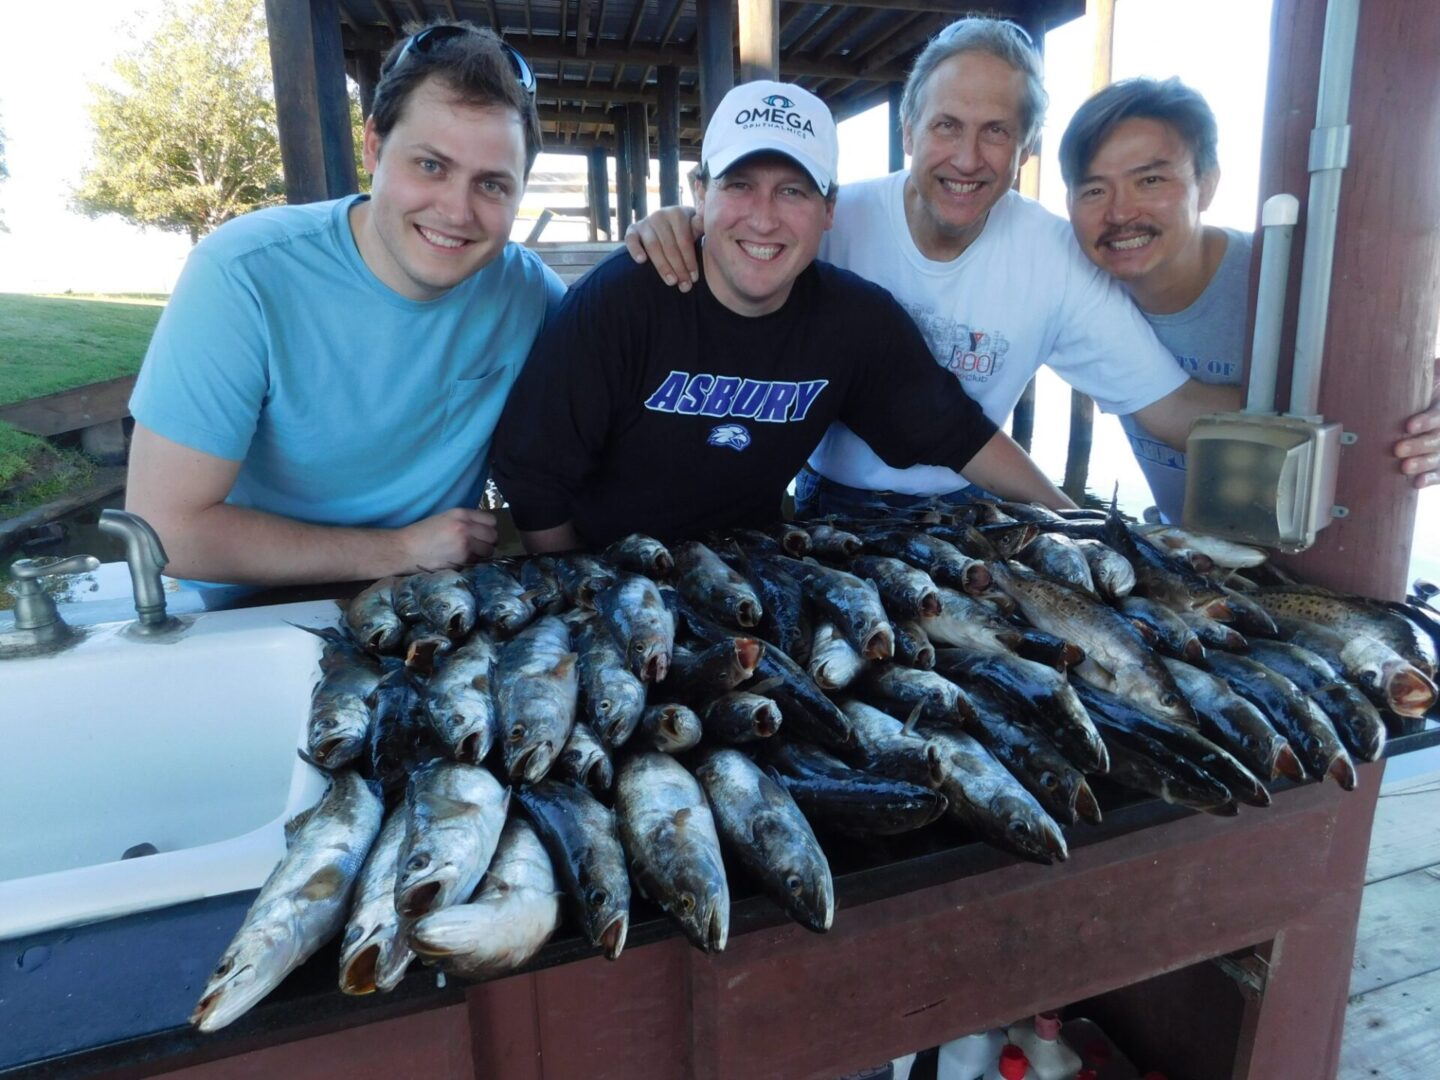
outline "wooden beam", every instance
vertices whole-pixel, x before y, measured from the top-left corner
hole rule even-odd
[[[617,105],[610,110],[611,122],[615,133],[614,148],[616,183],[616,225],[615,238],[621,238],[632,221],[633,207],[631,185],[633,177],[629,157],[629,141],[627,131],[627,114],[625,105]]]
[[[888,113],[889,119],[888,146],[889,152],[888,165],[891,172],[900,171],[904,166],[903,127],[900,106],[904,86],[893,82],[888,88]]]
[[[732,64],[733,10],[727,0],[696,0],[696,52],[699,64],[702,117],[707,126],[721,99],[734,85],[734,72]]]
[[[779,13],[777,0],[738,0],[739,60],[739,82],[746,82],[762,79],[777,79],[779,72]]]
[[[611,240],[611,225],[607,163],[607,152],[599,147],[588,150],[587,188],[590,208],[590,238],[593,242],[598,239],[598,234],[602,232]]]
[[[358,191],[340,25],[336,0],[267,0],[265,5],[287,202],[306,203],[341,197]]]
[[[588,42],[591,4],[591,0],[578,0],[579,6],[576,22],[576,29],[574,41],[575,54],[579,57],[585,58]]]
[[[660,171],[660,200],[662,206],[678,205],[680,201],[679,162],[679,127],[680,111],[679,106],[678,69],[672,66],[659,69],[659,103],[657,113],[659,167]]]
[[[907,73],[906,66],[880,63],[868,58],[828,58],[821,56],[801,56],[793,53],[780,59],[780,75],[785,78],[816,76],[865,80],[873,82],[903,81]],[[672,64],[683,71],[697,71],[699,64],[694,44],[625,48],[608,41],[588,48],[586,59],[598,64],[639,65],[650,69]],[[508,40],[529,60],[558,61],[573,59],[572,49],[553,36],[525,40],[512,35]],[[927,38],[930,32],[928,28],[918,34],[918,41]],[[914,43],[908,40],[895,51],[902,51]]]
[[[356,78],[363,118],[368,118],[372,111],[375,88],[378,83],[382,53],[367,50],[355,54]]]
[[[487,6],[491,21],[492,30],[498,35],[503,35],[503,26],[497,5],[496,0],[486,0]]]
[[[647,106],[639,101],[626,106],[628,153],[631,170],[631,196],[635,220],[643,219],[648,213],[648,180],[650,155],[648,133]]]
[[[615,88],[607,86],[587,87],[578,80],[568,80],[562,85],[558,85],[554,80],[541,78],[537,85],[537,101],[583,102],[593,104],[627,104],[633,102],[658,103],[658,89],[652,87],[642,90],[631,87]],[[700,108],[700,99],[695,93],[682,91],[679,96],[682,107]]]
[[[0,407],[0,421],[32,435],[47,437],[129,417],[128,402],[137,377],[128,375],[113,379],[18,402]]]
[[[388,0],[374,0],[375,6],[390,29],[392,33],[397,39],[405,35],[402,24]]]
[[[813,40],[823,34],[833,25],[848,14],[845,8],[837,7],[832,7],[821,15],[792,42],[787,54],[789,56],[795,56]]]

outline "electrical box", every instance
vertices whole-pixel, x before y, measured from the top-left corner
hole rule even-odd
[[[1317,534],[1332,518],[1340,446],[1341,424],[1320,419],[1245,413],[1226,413],[1201,418],[1193,426],[1187,443],[1187,477],[1182,523],[1188,529],[1291,552],[1304,550],[1313,544]]]

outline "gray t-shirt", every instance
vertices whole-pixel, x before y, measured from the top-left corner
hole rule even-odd
[[[1253,235],[1226,228],[1227,246],[1221,262],[1209,286],[1187,309],[1171,314],[1144,314],[1157,336],[1188,376],[1208,384],[1238,385],[1242,382],[1246,336]],[[1148,481],[1157,506],[1166,521],[1179,522],[1184,499],[1186,455],[1149,436],[1130,414],[1120,418],[1136,457]]]

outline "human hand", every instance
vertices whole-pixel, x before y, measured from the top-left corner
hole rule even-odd
[[[1393,454],[1401,460],[1401,471],[1411,478],[1412,485],[1418,489],[1440,484],[1440,359],[1437,358],[1432,400],[1428,409],[1409,418],[1405,423],[1406,437],[1395,444]]]
[[[498,538],[498,531],[494,514],[479,509],[455,508],[422,520],[399,530],[407,567],[405,573],[460,567],[491,556]]]
[[[625,235],[625,243],[633,259],[638,263],[649,261],[667,285],[678,285],[681,292],[687,292],[699,278],[697,241],[703,234],[703,223],[692,208],[674,206],[662,208],[629,226]]]

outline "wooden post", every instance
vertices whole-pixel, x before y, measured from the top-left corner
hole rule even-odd
[[[737,0],[739,15],[739,43],[740,65],[739,81],[743,83],[760,79],[777,79],[779,72],[779,6],[776,0]]]
[[[662,206],[678,205],[680,201],[679,156],[679,68],[673,65],[664,65],[657,70],[659,99],[657,112],[658,148],[660,179],[660,201]]]
[[[734,29],[733,10],[728,0],[696,0],[696,49],[699,71],[702,117],[702,127],[707,126],[721,99],[735,85],[731,45]]]
[[[614,132],[614,154],[616,166],[616,215],[615,232],[612,239],[621,240],[632,220],[633,211],[631,189],[632,175],[628,149],[627,114],[625,106],[617,104],[609,111]]]
[[[591,241],[597,240],[599,233],[603,232],[608,239],[618,239],[611,234],[608,173],[607,168],[607,153],[603,148],[595,147],[588,152],[589,171],[588,176],[588,189],[591,211]]]
[[[648,180],[650,158],[648,128],[647,107],[643,102],[632,102],[626,106],[628,137],[627,149],[631,168],[631,196],[634,219],[638,221],[648,214]]]
[[[366,50],[355,54],[356,76],[362,113],[362,118],[368,118],[372,112],[374,95],[379,78],[379,70],[382,58],[378,51]]]
[[[1433,180],[1440,169],[1440,71],[1433,59],[1440,51],[1440,7],[1429,0],[1394,0],[1361,6],[1350,107],[1350,151],[1343,181],[1319,406],[1325,417],[1341,421],[1359,440],[1342,451],[1336,501],[1350,513],[1321,531],[1314,548],[1293,561],[1303,580],[1383,599],[1401,598],[1413,540],[1417,493],[1399,471],[1390,447],[1402,434],[1402,421],[1430,401],[1437,313],[1440,308],[1440,189]],[[1325,4],[1320,0],[1276,0],[1272,26],[1272,48],[1262,166],[1261,199],[1278,192],[1308,193],[1307,153],[1315,115]],[[1287,389],[1294,339],[1293,301],[1282,344],[1279,386]],[[1296,296],[1303,240],[1297,235],[1291,272],[1291,297]]]
[[[337,0],[266,0],[265,7],[287,201],[293,204],[337,198],[358,190]]]
[[[889,156],[888,163],[891,173],[904,169],[903,122],[900,109],[904,86],[899,83],[891,83],[888,89],[889,123]]]
[[[1093,443],[1094,411],[1093,398],[1072,387],[1071,400],[1070,431],[1063,489],[1075,502],[1082,502]],[[1094,54],[1092,69],[1092,93],[1111,83],[1114,27],[1114,0],[1089,0],[1089,10],[1095,17]]]

